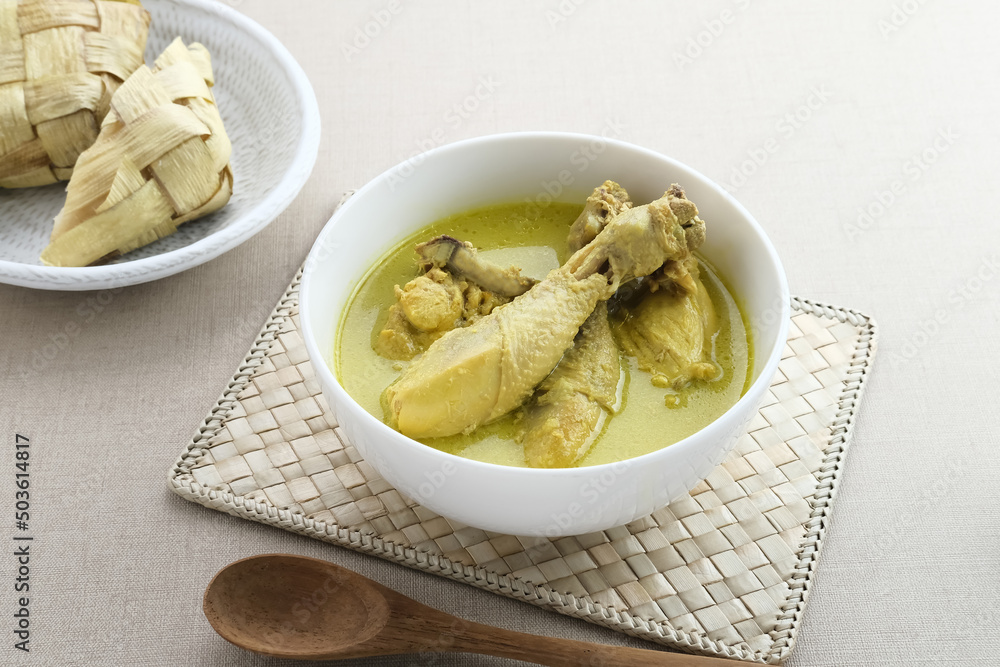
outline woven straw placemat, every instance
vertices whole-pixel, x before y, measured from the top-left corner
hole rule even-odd
[[[861,313],[794,298],[790,335],[777,375],[763,405],[727,459],[683,499],[627,525],[597,533],[549,540],[489,533],[440,517],[396,491],[359,455],[328,412],[298,329],[298,275],[278,304],[246,358],[170,473],[170,485],[177,494],[207,507],[378,556],[679,649],[762,663],[779,663],[792,649],[876,342],[875,324]]]

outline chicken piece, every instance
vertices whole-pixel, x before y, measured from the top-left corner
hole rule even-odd
[[[395,291],[397,301],[390,307],[387,320],[377,337],[374,348],[379,355],[393,360],[408,360],[426,349],[435,340],[450,330],[491,311],[494,306],[510,301],[484,292],[479,288],[440,269],[433,267],[424,274],[412,280],[401,288],[397,284]]]
[[[681,225],[687,230],[693,226],[700,222],[699,212],[695,204],[686,198],[685,192],[681,186],[675,183],[665,192],[664,197],[669,200],[671,208]],[[700,236],[694,238],[694,247],[700,246],[704,239],[704,228],[702,224]]]
[[[699,247],[705,238],[704,221],[697,217],[697,209],[692,213],[683,202],[677,202],[677,193],[684,194],[676,184],[659,199],[649,204],[628,209],[614,218],[594,240],[572,256],[563,267],[578,276],[590,275],[599,271],[607,276],[611,295],[623,284],[635,278],[650,275],[668,262],[675,262],[682,273],[690,264],[691,252]],[[672,211],[676,206],[686,217],[680,218]]]
[[[396,360],[408,360],[426,349],[435,340],[448,331],[466,325],[528,290],[534,281],[520,276],[517,267],[504,268],[480,258],[471,244],[446,236],[440,236],[415,247],[420,258],[418,264],[426,272],[395,291],[397,301],[391,308],[386,322],[376,339],[375,350],[380,356]]]
[[[632,207],[632,203],[626,191],[616,182],[608,180],[596,188],[587,200],[583,211],[571,227],[569,235],[569,246],[571,251],[576,252],[591,242],[604,228],[613,217]]]
[[[425,270],[435,267],[442,269],[446,267],[454,273],[472,281],[485,290],[507,297],[515,297],[529,290],[535,281],[522,277],[518,268],[514,267],[504,268],[478,257],[477,252],[473,245],[443,234],[430,241],[416,245],[416,250],[421,259],[421,267]]]
[[[712,338],[718,329],[715,310],[707,291],[699,278],[696,266],[693,272],[683,270],[685,281],[693,286],[690,290],[675,283],[643,294],[635,305],[622,308],[614,328],[616,336],[626,354],[635,357],[640,369],[653,374],[652,383],[656,386],[678,390],[693,380],[710,380],[719,376],[720,368],[711,360]],[[658,275],[648,286],[662,285],[665,278]]]
[[[721,370],[711,359],[713,337],[718,329],[714,306],[699,276],[697,259],[692,253],[683,258],[670,260],[647,278],[633,295],[620,301],[624,306],[616,317],[615,334],[625,353],[636,358],[640,369],[652,373],[653,385],[678,390],[693,380],[710,380],[719,376]],[[704,224],[698,216],[697,207],[688,199],[681,187],[674,183],[665,194],[693,249],[701,245],[705,237]]]
[[[613,412],[621,372],[618,349],[607,320],[607,305],[602,301],[582,326],[571,348],[548,377],[538,387],[525,409],[519,439],[523,443],[526,462],[533,467],[569,467],[585,455],[603,426],[609,412]],[[618,215],[631,207],[632,202],[624,188],[612,181],[605,181],[588,199],[583,211],[572,226],[568,238],[568,246],[575,252],[589,243]]]
[[[519,438],[523,442],[526,462],[532,467],[554,468],[571,466],[584,456],[602,429],[607,417],[616,410],[621,372],[619,352],[608,322],[607,304],[601,301],[582,326],[572,346],[552,372],[538,387],[533,398],[526,406]]]
[[[436,437],[468,432],[519,407],[558,363],[597,304],[611,297],[622,282],[652,273],[669,260],[683,260],[691,253],[685,230],[672,211],[668,195],[650,204],[633,208],[612,219],[598,237],[534,287],[505,306],[496,309],[471,326],[450,331],[430,345],[426,352],[407,367],[399,379],[386,390],[386,404],[393,421],[401,433],[415,438]]]
[[[373,346],[376,353],[385,358],[395,360],[409,360],[427,348],[439,336],[417,330],[410,324],[398,303],[390,307],[387,321],[379,333]]]
[[[599,273],[581,280],[562,269],[556,269],[544,280],[512,303],[498,309],[469,326],[452,330],[431,344],[427,351],[406,368],[399,380],[386,389],[387,403],[397,427],[403,434],[416,438],[445,436],[471,430],[518,407],[537,384],[549,373],[572,343],[579,327],[593,310],[598,300],[607,296],[607,280]]]
[[[409,282],[402,288],[396,287],[395,293],[401,309],[407,320],[419,331],[426,332],[452,329],[457,320],[462,317],[465,299],[462,291],[451,276],[439,270],[434,270]]]

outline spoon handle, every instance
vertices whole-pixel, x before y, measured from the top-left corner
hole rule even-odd
[[[455,636],[455,643],[450,650],[506,657],[551,667],[578,667],[583,666],[606,667],[733,667],[734,661],[726,659],[655,650],[606,645],[573,640],[532,635],[471,623]]]

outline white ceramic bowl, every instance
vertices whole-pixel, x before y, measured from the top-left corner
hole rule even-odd
[[[557,133],[517,133],[478,138],[441,147],[387,171],[357,192],[329,221],[309,255],[301,287],[301,322],[306,344],[333,413],[359,452],[396,488],[437,513],[483,529],[509,534],[554,536],[586,533],[621,525],[648,514],[685,494],[723,460],[754,414],[776,370],[787,334],[789,309],[787,285],[779,259],[760,226],[743,207],[718,186],[690,168],[664,156],[630,144],[584,135]],[[343,389],[331,371],[336,328],[355,285],[370,266],[397,242],[440,217],[486,204],[532,199],[582,202],[591,190],[609,177],[621,183],[637,203],[657,199],[672,182],[681,183],[708,223],[708,238],[701,251],[732,284],[752,321],[756,359],[751,389],[721,417],[688,438],[648,454],[618,463],[570,469],[527,469],[477,462],[442,452],[405,437],[365,411]]]
[[[219,212],[182,226],[175,234],[126,255],[106,266],[71,268],[42,266],[38,257],[47,244],[54,219],[65,201],[64,184],[21,190],[0,190],[0,282],[50,290],[94,290],[121,287],[163,278],[211,260],[260,232],[292,202],[310,175],[317,156],[321,120],[314,92],[304,72],[280,42],[262,27],[218,0],[143,0],[152,17],[146,56],[150,62],[176,37],[203,43],[211,52],[216,80],[214,91],[233,149],[234,193],[228,205]]]

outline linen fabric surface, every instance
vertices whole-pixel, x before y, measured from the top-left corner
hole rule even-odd
[[[999,636],[997,545],[1000,535],[995,383],[1000,357],[990,338],[1000,319],[1000,229],[995,222],[998,90],[1000,8],[986,1],[954,5],[903,0],[814,4],[728,0],[699,3],[581,0],[487,3],[453,0],[355,2],[230,0],[231,4],[273,32],[301,63],[316,89],[324,124],[317,169],[296,202],[263,233],[215,261],[171,278],[121,291],[54,294],[0,285],[4,345],[0,360],[0,510],[9,512],[0,540],[14,537],[14,433],[31,437],[32,653],[16,652],[8,629],[0,649],[1,665],[285,665],[237,649],[216,636],[201,614],[201,595],[212,574],[233,560],[258,553],[289,552],[330,559],[432,606],[475,621],[526,632],[637,646],[653,645],[466,586],[195,506],[168,491],[165,473],[242,358],[343,193],[422,150],[467,137],[518,130],[563,130],[605,135],[642,145],[687,163],[730,189],[763,225],[783,260],[793,294],[864,311],[880,324],[880,347],[795,649],[787,666],[994,664]],[[360,665],[502,665],[510,661],[462,655],[372,658]],[[12,619],[14,558],[0,560],[0,618]],[[596,183],[615,174],[584,174]]]

